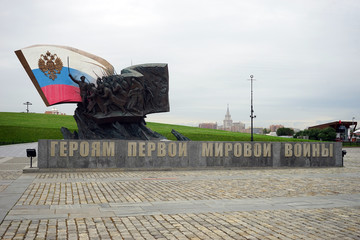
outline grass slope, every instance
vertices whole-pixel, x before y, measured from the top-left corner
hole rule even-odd
[[[31,142],[35,142],[39,139],[62,139],[63,137],[60,131],[60,127],[65,127],[72,131],[77,130],[77,126],[73,116],[39,114],[35,113],[18,113],[0,112],[0,144],[7,144]],[[250,141],[250,134],[242,133],[238,133],[219,130],[207,129],[177,125],[154,123],[148,121],[147,126],[151,129],[161,134],[172,141],[177,139],[171,134],[171,130],[174,129],[194,141]],[[254,141],[302,141],[304,140],[282,138],[260,135],[254,135]]]
[[[77,129],[76,123],[72,116],[58,115],[52,115],[32,113],[18,113],[0,112],[0,144],[11,144],[16,143],[35,142],[39,139],[62,139],[63,137],[60,130],[62,126],[66,127],[73,131]]]
[[[153,130],[161,134],[167,138],[171,140],[176,140],[176,138],[171,134],[171,130],[174,129],[190,139],[194,141],[250,141],[251,135],[247,133],[232,132],[220,130],[208,129],[193,127],[156,123],[148,122],[147,126]],[[304,141],[299,139],[292,139],[262,135],[254,134],[254,141]]]

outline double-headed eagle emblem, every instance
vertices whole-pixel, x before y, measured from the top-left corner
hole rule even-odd
[[[43,54],[41,54],[40,58],[38,61],[38,65],[40,70],[48,77],[54,81],[57,77],[56,74],[60,74],[61,70],[62,70],[63,64],[61,60],[56,54],[51,54],[48,50],[45,55]]]

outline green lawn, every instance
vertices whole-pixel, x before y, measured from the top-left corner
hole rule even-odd
[[[0,112],[0,144],[7,144],[31,142],[35,142],[39,139],[62,139],[63,137],[60,130],[61,127],[65,127],[72,131],[77,130],[77,126],[73,116],[39,114],[35,113],[18,113]],[[164,124],[148,122],[147,126],[153,130],[161,134],[172,141],[177,139],[171,134],[171,130],[174,129],[194,141],[250,141],[250,134],[242,133],[238,133],[219,130],[207,129],[177,125]],[[254,135],[254,141],[303,141],[305,140],[291,139],[259,135]]]
[[[18,113],[0,112],[0,144],[11,144],[16,143],[35,142],[39,139],[62,139],[63,137],[60,130],[62,126],[66,127],[73,131],[77,129],[76,123],[72,116],[58,115],[52,115],[32,113]]]
[[[208,129],[193,127],[156,123],[148,122],[147,126],[153,130],[161,134],[167,138],[171,140],[176,140],[176,138],[171,134],[171,130],[174,129],[190,139],[194,141],[250,141],[251,135],[247,133],[232,132],[220,130]],[[262,135],[254,134],[254,141],[305,141],[298,139],[292,139]]]

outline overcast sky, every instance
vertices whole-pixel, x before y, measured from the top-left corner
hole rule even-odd
[[[148,121],[197,126],[201,122],[215,122],[222,125],[228,103],[233,121],[240,121],[250,127],[250,75],[254,75],[254,93],[255,127],[269,127],[272,123],[303,129],[308,126],[338,120],[360,120],[360,0],[262,0],[218,0],[207,0],[203,1],[189,0],[174,1],[168,0],[130,0],[98,1],[2,0],[0,11],[0,73],[2,78],[0,92],[0,112],[22,112],[27,109],[23,102],[30,101],[33,105],[29,107],[31,112],[43,113],[52,107],[46,107],[13,51],[35,44],[52,44],[70,46],[92,53],[105,59],[113,65],[118,73],[132,64],[155,63],[168,63],[170,80],[170,112],[148,115]],[[72,115],[76,104],[63,104],[55,106],[59,111]]]

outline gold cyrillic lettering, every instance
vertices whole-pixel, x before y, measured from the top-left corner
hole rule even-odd
[[[145,142],[139,142],[138,145],[139,152],[138,155],[140,157],[145,157]]]
[[[106,156],[110,157],[111,156],[115,156],[115,143],[113,142],[103,142],[103,154],[104,158]]]
[[[92,142],[91,152],[91,156],[98,156],[96,157],[100,156],[100,142]]]
[[[158,146],[157,156],[160,157],[166,156],[166,144],[164,142],[160,142],[159,141]]]
[[[242,147],[241,143],[235,143],[234,146],[234,156],[237,157],[241,157],[242,153]]]
[[[225,156],[229,156],[229,152],[232,151],[233,147],[232,143],[225,143]]]
[[[301,157],[302,153],[302,145],[300,143],[296,143],[294,146],[294,153],[295,157]]]
[[[254,146],[254,156],[256,157],[260,157],[262,154],[261,144],[259,143],[255,143]]]
[[[213,143],[202,143],[202,156],[213,156]]]
[[[251,157],[252,155],[252,145],[249,143],[244,143],[244,157]]]
[[[319,157],[320,155],[320,144],[312,144],[312,157]]]
[[[171,158],[172,157],[176,156],[177,152],[177,148],[176,143],[172,142],[171,141],[168,145],[168,154]]]
[[[327,146],[323,143],[322,145],[321,143],[321,157],[328,157],[329,155],[329,149],[325,147]]]
[[[87,142],[81,142],[79,148],[80,155],[83,157],[85,157],[89,155],[89,143]]]
[[[263,146],[263,157],[271,157],[271,143],[264,143]]]
[[[56,145],[58,145],[58,142],[56,141],[51,141],[51,155],[52,157],[56,155],[55,154]]]
[[[147,156],[152,156],[152,152],[155,151],[156,147],[156,144],[153,142],[148,142],[147,149],[148,149],[147,154]]]
[[[187,142],[179,142],[179,157],[183,156],[187,156]]]
[[[285,157],[292,157],[293,153],[292,148],[292,144],[286,143],[285,144],[284,149],[285,153]]]
[[[78,142],[71,142],[73,141],[69,142],[69,156],[74,156],[74,151],[77,150],[78,150]]]
[[[62,141],[61,143],[60,141],[60,151],[59,155],[62,157],[66,157],[67,155],[67,151],[66,153],[67,147],[67,142]]]
[[[329,144],[329,148],[330,148],[329,152],[329,156],[332,157],[333,157],[333,144]]]
[[[311,154],[310,148],[310,144],[308,143],[304,143],[303,146],[303,157],[310,157],[310,152]]]
[[[137,146],[136,142],[128,142],[128,155],[129,157],[134,156],[138,155],[136,154],[137,150]]]
[[[215,143],[215,157],[222,157],[223,155],[223,143]]]

